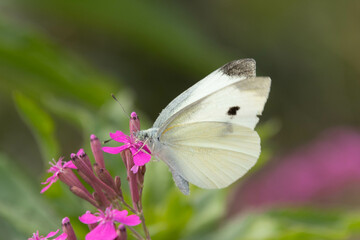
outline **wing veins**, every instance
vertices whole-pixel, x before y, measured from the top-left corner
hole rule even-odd
[[[224,148],[212,147],[208,147],[192,145],[182,144],[167,144],[168,146],[172,146],[170,147],[176,148],[176,146],[190,147],[188,148],[194,147],[204,149],[216,149],[225,151],[233,153],[240,153],[250,157],[256,157],[259,155],[253,155],[238,151],[236,151]]]

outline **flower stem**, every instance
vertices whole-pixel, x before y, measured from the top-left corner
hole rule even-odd
[[[125,200],[121,198],[120,200],[122,204],[126,207],[132,212],[138,215],[140,213],[138,211],[133,208],[128,204],[124,201]]]
[[[151,240],[151,237],[148,229],[145,223],[145,219],[143,211],[142,201],[143,187],[142,185],[139,190],[140,200],[138,204],[138,209],[141,211],[139,215],[141,220],[144,232],[147,240]]]
[[[137,239],[141,240],[145,240],[133,227],[127,226],[127,227],[133,234]]]
[[[142,208],[141,210],[140,217],[143,229],[146,236],[146,240],[151,240],[150,234],[147,227],[146,227],[144,214],[143,213]]]

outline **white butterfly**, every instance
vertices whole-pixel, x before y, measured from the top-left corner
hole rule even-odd
[[[189,182],[199,187],[208,189],[223,188],[229,185],[245,174],[256,162],[260,154],[260,139],[254,128],[258,121],[258,117],[262,112],[270,90],[271,79],[267,77],[256,77],[256,62],[252,59],[243,59],[230,62],[209,75],[178,96],[164,109],[156,120],[152,128],[135,133],[138,139],[147,143],[153,156],[165,162],[169,167],[178,188],[185,194],[189,194]]]

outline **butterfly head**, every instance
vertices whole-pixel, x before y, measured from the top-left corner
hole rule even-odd
[[[152,152],[154,148],[154,147],[159,140],[158,140],[156,136],[158,131],[158,129],[156,128],[151,128],[149,129],[135,132],[134,135],[136,139],[137,140],[146,143],[149,147]]]

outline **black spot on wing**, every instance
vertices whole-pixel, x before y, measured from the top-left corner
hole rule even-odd
[[[254,59],[239,59],[241,60],[236,60],[229,63],[228,63],[219,69],[223,72],[223,73],[229,76],[244,76],[249,78],[251,77],[255,77],[256,75],[256,63]]]
[[[233,106],[232,108],[231,106],[227,112],[227,115],[231,116],[235,116],[237,113],[237,111],[241,108],[238,106]]]

